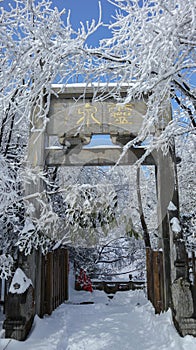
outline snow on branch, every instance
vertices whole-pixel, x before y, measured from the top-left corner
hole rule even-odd
[[[175,132],[172,124],[169,119],[161,128],[159,122],[160,115],[165,115],[165,122],[167,119],[167,111],[166,104],[170,104],[172,98],[178,101],[179,111],[189,118],[190,124],[184,127],[188,133],[195,127],[195,121],[194,116],[196,111],[195,98],[195,85],[193,77],[196,70],[196,52],[193,44],[196,39],[196,30],[195,25],[196,9],[190,2],[185,2],[181,0],[176,1],[154,2],[147,0],[143,2],[133,1],[121,1],[115,0],[110,2],[119,9],[116,13],[116,17],[109,26],[112,33],[111,37],[101,40],[99,49],[89,49],[87,52],[95,58],[88,60],[87,68],[93,70],[93,76],[97,81],[116,82],[116,92],[122,84],[128,84],[127,95],[118,101],[122,103],[129,103],[134,100],[140,98],[148,97],[147,110],[141,130],[134,143],[141,142],[148,138],[152,126],[156,129],[156,135],[161,136],[167,126],[167,131],[171,134]],[[151,139],[155,146],[160,146],[153,137]],[[165,137],[163,142],[168,143]],[[180,126],[180,117],[178,121]]]

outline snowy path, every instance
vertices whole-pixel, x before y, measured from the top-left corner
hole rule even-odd
[[[196,338],[189,336],[181,339],[172,324],[170,312],[156,316],[152,307],[145,297],[144,293],[141,291],[117,293],[111,301],[104,292],[95,291],[91,294],[86,292],[75,292],[72,297],[72,301],[62,305],[53,312],[52,316],[41,319],[36,317],[34,326],[30,336],[25,342],[18,342],[14,340],[0,339],[0,349],[11,350],[114,350],[196,350]],[[77,305],[82,301],[93,301],[95,304],[81,305]]]

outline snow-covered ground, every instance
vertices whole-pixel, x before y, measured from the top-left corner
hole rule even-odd
[[[92,293],[86,292],[78,292],[70,290],[70,300],[60,306],[53,312],[51,316],[46,316],[42,319],[36,316],[33,328],[28,338],[25,342],[20,342],[8,339],[0,339],[0,350],[7,350],[196,350],[196,339],[191,336],[180,337],[173,326],[170,311],[160,315],[155,315],[153,308],[146,298],[145,293],[141,291],[117,292],[111,300],[104,292],[96,291]],[[92,304],[79,304],[87,301],[92,302]]]

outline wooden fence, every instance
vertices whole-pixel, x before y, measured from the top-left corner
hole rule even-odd
[[[144,289],[145,287],[145,281],[92,281],[92,283],[93,289],[98,290],[102,290],[106,292],[108,294],[113,294],[117,292],[118,291],[124,291],[140,289]]]
[[[38,314],[41,318],[46,314],[51,314],[53,310],[59,306],[62,302],[68,299],[68,261],[68,249],[60,249],[60,248],[41,256],[41,284],[40,293],[36,296],[35,303],[38,301],[38,298],[42,298],[39,300],[40,308]],[[0,303],[3,313],[5,308],[6,297],[8,293],[9,286],[11,281],[7,281],[4,279],[0,279]]]
[[[160,251],[154,251],[148,247],[146,250],[146,256],[147,278],[147,290],[148,298],[152,303],[155,309],[155,313],[159,313],[165,310],[164,291],[164,287],[163,264],[163,253]],[[194,317],[196,317],[196,252],[192,251],[189,255],[187,254],[189,274],[189,279],[191,283],[191,289],[193,297],[194,309]]]
[[[189,279],[191,283],[191,289],[193,297],[194,309],[194,316],[196,319],[196,252],[194,251],[192,251],[190,255],[188,257],[188,261],[189,275]]]
[[[164,305],[165,305],[164,300],[164,286],[163,265],[163,253],[160,251],[153,251],[152,249],[148,248],[146,250],[146,256],[147,278],[147,290],[148,298],[152,303],[155,309],[155,313],[159,313],[165,310]]]
[[[2,310],[4,314],[5,305],[5,301],[7,293],[8,295],[9,284],[10,286],[10,281],[7,280],[3,278],[4,279],[0,279],[0,300],[1,312]]]
[[[44,256],[42,256],[42,275],[41,284],[42,282],[41,291],[41,303],[40,318],[45,314],[51,314],[53,310],[57,308],[62,302],[68,299],[68,272],[69,274],[68,267],[68,249],[59,249],[48,253]]]
[[[194,287],[195,289],[196,287],[196,252],[194,251],[192,251],[188,258],[189,275],[190,280],[192,284]]]

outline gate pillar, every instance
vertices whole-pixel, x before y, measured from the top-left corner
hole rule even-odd
[[[45,187],[44,182],[39,174],[45,170],[45,148],[47,145],[47,135],[44,129],[43,120],[40,115],[40,109],[34,108],[32,112],[31,118],[32,122],[32,127],[29,133],[28,149],[27,158],[27,167],[32,175],[33,176],[28,176],[28,180],[25,186],[25,197],[28,210],[28,206],[32,206],[34,210],[28,214],[34,224],[40,218],[41,214],[41,209],[39,199],[43,192]],[[32,280],[35,290],[35,303],[36,313],[40,316],[41,304],[41,282],[42,278],[41,271],[41,259],[42,259],[40,250],[37,251],[33,250],[32,254],[27,257],[26,266],[27,264],[26,270],[27,276]]]
[[[178,200],[178,194],[176,172],[174,159],[171,150],[165,155],[160,149],[157,153],[156,166],[157,197],[158,203],[157,202],[158,216],[158,223],[160,243],[159,246],[163,251],[163,260],[164,286],[164,309],[167,310],[170,304],[171,298],[171,262],[170,255],[171,257],[170,244],[170,232],[169,228],[168,207],[170,202],[173,202],[177,209],[177,212],[179,207]]]

